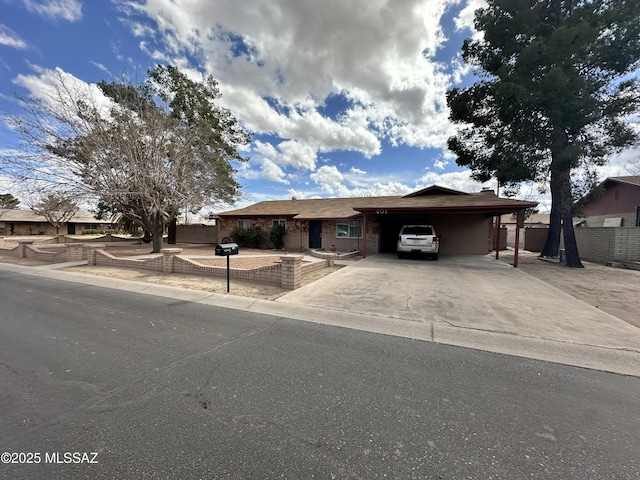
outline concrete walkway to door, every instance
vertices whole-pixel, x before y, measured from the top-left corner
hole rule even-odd
[[[443,256],[437,261],[414,259],[399,260],[394,254],[378,254],[357,262],[309,285],[285,295],[276,301],[323,309],[328,323],[342,312],[357,313],[367,318],[373,330],[394,334],[393,327],[401,329],[407,337],[406,330],[412,330],[415,338],[587,366],[594,366],[592,362],[605,369],[620,370],[603,367],[600,357],[606,353],[622,357],[618,360],[627,365],[621,369],[626,373],[640,374],[640,329],[600,310],[526,273],[490,256]],[[386,323],[393,326],[388,331],[374,327]],[[580,359],[587,354],[590,359]]]

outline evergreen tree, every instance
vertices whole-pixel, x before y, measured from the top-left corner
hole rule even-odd
[[[0,208],[5,209],[17,209],[20,203],[20,200],[19,200],[12,195],[10,194],[0,194]]]
[[[449,140],[449,148],[458,155],[457,164],[471,168],[475,178],[481,181],[496,177],[500,183],[510,185],[529,180],[549,183],[552,199],[549,234],[541,256],[557,256],[562,230],[568,267],[581,267],[572,221],[572,173],[580,171],[587,178],[592,178],[594,168],[605,163],[609,155],[638,141],[638,135],[628,123],[629,116],[640,110],[640,92],[638,74],[640,63],[640,2],[634,0],[488,0],[488,6],[476,12],[475,25],[481,36],[466,40],[463,47],[463,59],[476,67],[481,79],[469,88],[455,88],[447,93],[452,120],[463,125],[461,131]]]

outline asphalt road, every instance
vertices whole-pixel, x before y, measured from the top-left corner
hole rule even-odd
[[[411,479],[627,479],[640,478],[640,379],[543,362],[308,323],[115,290],[0,272],[0,452],[7,452],[0,466],[0,478],[15,479],[138,478],[283,479]]]

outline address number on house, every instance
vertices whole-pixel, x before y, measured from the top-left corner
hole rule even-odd
[[[386,210],[376,210],[376,214],[381,215],[387,214],[389,212]]]

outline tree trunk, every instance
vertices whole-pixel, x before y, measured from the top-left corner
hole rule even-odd
[[[154,225],[152,232],[152,253],[160,253],[163,247],[163,243],[164,223],[161,221],[157,221]]]
[[[552,171],[550,184],[552,204],[550,214],[550,221],[548,233],[546,241],[541,253],[540,252],[540,257],[557,257],[559,249],[561,232],[562,231],[561,198],[561,181],[559,176],[560,174]]]
[[[177,218],[173,218],[169,224],[168,227],[168,241],[167,243],[171,245],[175,245],[177,242]]]
[[[572,208],[573,201],[570,178],[570,171],[559,173],[561,184],[560,190],[561,196],[561,210],[565,252],[566,256],[566,266],[576,268],[584,268],[580,259],[573,225]]]

